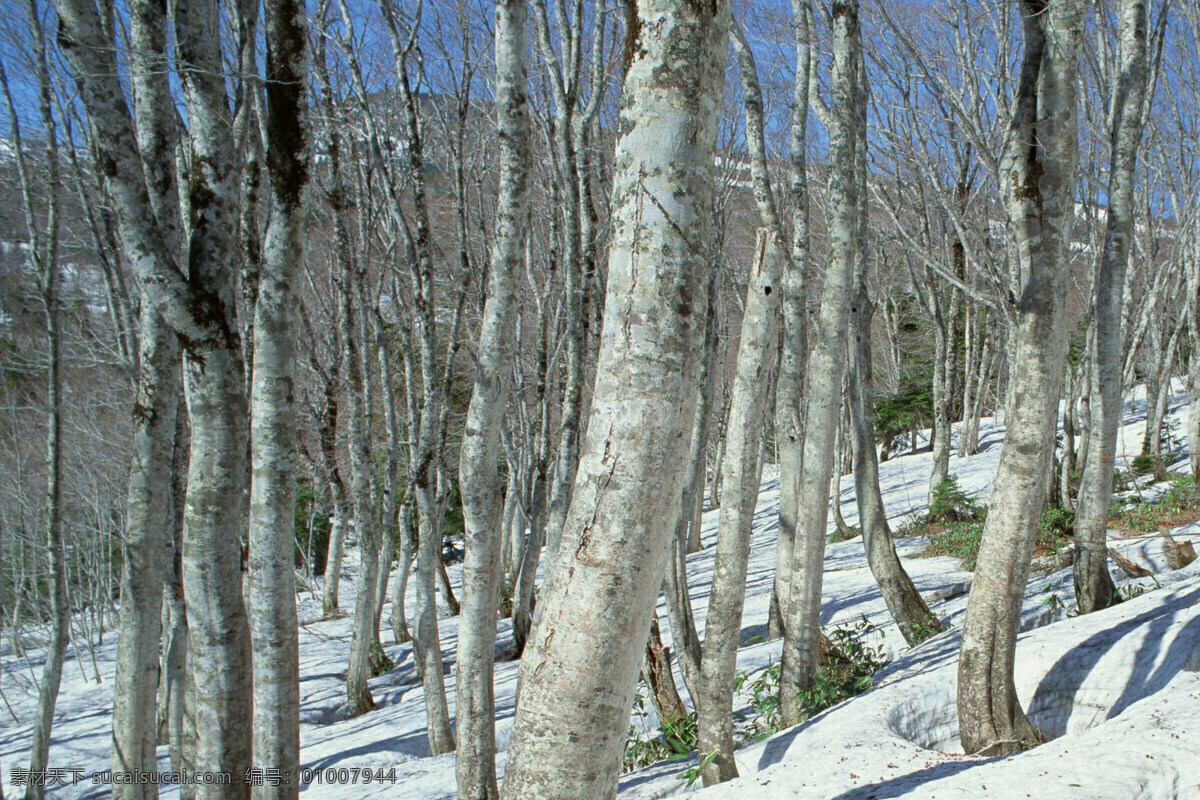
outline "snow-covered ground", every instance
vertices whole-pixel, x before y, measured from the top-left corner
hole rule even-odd
[[[1026,587],[1017,666],[1017,687],[1035,722],[1056,739],[1006,760],[969,758],[957,753],[955,695],[956,629],[907,651],[871,577],[859,540],[828,545],[821,624],[830,627],[867,618],[880,629],[873,635],[894,662],[877,677],[875,688],[800,725],[738,752],[740,780],[703,792],[704,798],[857,798],[923,797],[1200,798],[1200,583],[1200,562],[1168,574],[1161,536],[1117,537],[1112,546],[1159,575],[1140,581],[1153,589],[1113,609],[1081,618],[1071,617],[1073,593],[1069,568],[1034,577]],[[358,718],[346,718],[343,675],[351,641],[349,619],[321,620],[320,597],[304,593],[300,599],[302,763],[305,768],[395,770],[395,782],[330,785],[315,781],[304,788],[305,798],[328,800],[375,797],[454,800],[453,756],[428,757],[421,686],[415,675],[411,645],[386,646],[397,667],[371,682],[378,709]],[[89,774],[108,768],[116,636],[110,633],[101,647],[69,652],[54,728],[50,766],[83,770],[85,782],[50,790],[55,799],[105,797],[108,791],[87,781]],[[752,676],[779,659],[780,643],[764,641],[773,569],[779,496],[777,473],[767,468],[756,515],[738,668]],[[41,652],[16,658],[7,639],[3,644],[0,689],[20,722],[0,707],[0,757],[6,797],[20,796],[11,779],[12,767],[26,765]],[[908,538],[897,543],[907,569],[935,612],[954,627],[961,622],[971,578],[952,557],[914,559],[925,541]],[[927,452],[898,456],[881,465],[881,485],[893,528],[925,507],[931,456]],[[998,460],[1004,427],[985,419],[979,455],[950,462],[962,489],[986,501]],[[689,765],[673,761],[621,777],[621,800],[641,800],[689,793],[678,774]],[[705,550],[688,559],[697,624],[703,628],[712,573],[716,512],[704,515]],[[518,663],[500,663],[496,669],[497,736],[503,750],[511,732]],[[1129,404],[1118,453],[1137,452],[1144,429],[1144,401],[1139,394]],[[458,620],[444,617],[440,630],[453,712],[453,664]],[[352,550],[343,583],[342,608],[353,609],[357,550]],[[847,522],[857,522],[852,479],[843,478],[840,500]],[[1188,410],[1181,392],[1171,399],[1172,420],[1180,421]],[[1177,539],[1200,540],[1200,523],[1174,530]],[[510,638],[510,622],[503,620],[498,634],[502,643]],[[160,749],[160,769],[168,769],[166,747]],[[458,589],[458,567],[449,567],[452,584]],[[178,787],[164,787],[163,797],[176,798]]]

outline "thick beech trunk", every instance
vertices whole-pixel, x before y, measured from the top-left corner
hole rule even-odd
[[[157,725],[154,688],[160,680],[159,658],[164,590],[173,561],[166,555],[172,551],[175,435],[177,426],[181,382],[179,349],[176,338],[143,291],[140,313],[139,340],[140,352],[121,584],[120,632],[114,691],[112,767],[114,772],[141,773],[156,772]],[[166,24],[165,7],[152,3],[135,3],[130,23],[134,38],[153,45],[132,50],[131,70],[140,125],[138,143],[144,160],[153,165],[157,179],[149,196],[168,247],[178,254],[180,246],[179,190],[175,167],[175,110],[164,83],[154,77],[154,54],[165,49]],[[151,800],[157,796],[156,785],[130,783],[113,785],[114,800]],[[186,652],[186,626],[181,632],[173,623],[170,631],[167,668],[180,669]],[[181,712],[182,686],[171,692],[171,675],[161,675],[167,696],[164,710],[170,718],[172,700]],[[167,611],[172,623],[185,622],[181,607]]]
[[[348,257],[341,264],[342,273],[339,277],[339,320],[351,400],[347,449],[350,457],[350,490],[356,539],[358,543],[359,569],[355,607],[353,616],[351,646],[346,681],[349,709],[352,715],[362,714],[374,708],[374,700],[369,687],[371,646],[374,639],[374,610],[380,541],[376,516],[376,498],[372,488],[368,425],[369,405],[367,363],[361,352],[362,344],[359,331],[366,325],[356,325],[354,321],[364,313],[358,280]]]
[[[1076,100],[1079,47],[1083,25],[1083,4],[1077,0],[1064,0],[1048,5],[1028,0],[1022,4],[1024,52],[1009,135],[1001,169],[1014,266],[1011,298],[1013,323],[1009,337],[1010,369],[1007,427],[963,628],[957,688],[960,735],[965,752],[1011,753],[1041,739],[1019,705],[1014,680],[1016,641],[1022,600],[1054,450],[1054,438],[1066,346],[1066,292],[1069,269],[1068,249],[1074,209],[1077,156]]]
[[[280,774],[281,779],[252,786],[253,800],[295,800],[299,791],[299,653],[294,560],[295,536],[295,467],[297,456],[295,397],[297,285],[304,251],[304,209],[301,196],[308,181],[306,26],[303,5],[297,0],[265,0],[267,166],[272,212],[265,239],[253,326],[253,368],[251,398],[251,496],[249,522],[249,579],[248,596],[253,654],[254,719],[253,765],[268,774]]]
[[[174,444],[180,379],[178,347],[174,336],[148,302],[142,303],[139,339],[141,352],[135,416],[121,582],[120,632],[113,696],[113,771],[129,773],[156,772],[157,724],[156,689],[159,682],[159,651],[162,632],[164,586],[171,566],[171,548]],[[157,797],[155,785],[113,786],[114,797],[129,800]],[[176,631],[171,631],[169,645],[176,647],[184,643],[175,641]]]
[[[557,562],[543,593],[544,611],[523,662],[518,708],[502,795],[509,800],[559,800],[566,798],[613,799],[632,698],[642,657],[645,626],[660,587],[678,512],[701,357],[707,264],[703,256],[712,218],[712,169],[730,9],[726,3],[699,4],[677,0],[641,0],[627,7],[629,37],[621,132],[616,151],[611,246],[604,320],[592,407]]]
[[[125,100],[110,34],[96,7],[80,0],[57,0],[59,43],[73,70],[102,157],[109,166],[108,184],[116,210],[122,246],[150,301],[184,342],[185,378],[192,428],[183,564],[195,698],[197,770],[243,775],[250,766],[251,701],[249,635],[242,595],[243,534],[245,525],[247,415],[244,372],[234,318],[232,269],[235,262],[234,159],[217,17],[206,4],[183,0],[171,6],[181,93],[187,109],[189,138],[193,156],[186,207],[195,223],[188,233],[188,277],[178,268],[178,255],[157,216],[145,181],[160,179],[162,164],[147,162],[134,146],[136,128]],[[243,798],[249,787],[236,781],[227,786],[196,786],[199,798]],[[160,64],[169,62],[153,38],[138,35],[129,46]],[[158,90],[170,94],[167,72],[157,68]],[[138,114],[139,126],[151,118]]]

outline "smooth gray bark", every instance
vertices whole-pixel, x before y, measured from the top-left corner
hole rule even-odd
[[[1121,310],[1133,217],[1132,200],[1134,163],[1141,130],[1138,118],[1129,119],[1130,110],[1140,117],[1141,103],[1134,106],[1119,101],[1138,91],[1137,73],[1123,68],[1118,98],[1114,108],[1113,145],[1110,162],[1111,178],[1104,247],[1095,281],[1093,357],[1090,369],[1091,394],[1099,401],[1090,404],[1092,433],[1079,491],[1075,528],[1075,557],[1073,572],[1077,605],[1081,614],[1111,606],[1120,600],[1108,569],[1107,526],[1115,467],[1116,441],[1120,424],[1122,400],[1121,372]],[[1122,62],[1129,68],[1145,70],[1145,5],[1137,0],[1126,3],[1122,15]]]
[[[483,311],[474,386],[461,445],[459,483],[463,504],[465,553],[462,572],[463,600],[458,637],[456,714],[458,741],[456,764],[458,795],[467,800],[494,800],[499,797],[495,763],[495,708],[493,692],[497,612],[502,574],[503,512],[499,467],[501,426],[509,397],[514,351],[518,280],[523,264],[528,213],[530,157],[526,93],[526,0],[496,0],[495,11],[496,108],[501,175],[496,217],[496,232],[487,297]]]
[[[733,736],[733,692],[746,584],[750,536],[761,480],[760,450],[768,411],[767,402],[776,353],[779,310],[786,251],[769,175],[764,133],[763,100],[753,53],[737,23],[733,24],[733,40],[742,79],[747,138],[755,200],[760,219],[756,255],[749,274],[725,440],[725,496],[719,512],[719,532],[700,669],[701,679],[695,696],[699,720],[698,745],[702,753],[717,753],[703,772],[706,786],[737,777]]]
[[[824,556],[837,423],[841,404],[841,380],[848,330],[857,229],[856,224],[855,136],[857,91],[856,59],[859,48],[858,3],[854,0],[839,0],[833,4],[833,98],[829,130],[832,168],[829,197],[832,259],[825,279],[815,348],[811,356],[806,387],[809,396],[805,419],[805,441],[792,568],[790,597],[784,612],[784,637],[780,683],[781,713],[786,724],[796,724],[802,719],[797,692],[808,687],[816,675],[820,632],[819,617]]]
[[[154,688],[159,681],[159,657],[164,589],[171,561],[167,558],[172,530],[174,439],[181,381],[179,349],[175,337],[143,291],[139,334],[140,354],[122,569],[120,630],[114,691],[112,769],[124,773],[156,772],[157,712]],[[178,254],[180,246],[179,192],[174,153],[176,140],[175,111],[163,81],[154,78],[158,53],[165,52],[166,20],[164,7],[151,3],[134,3],[130,24],[135,39],[152,43],[148,48],[136,48],[130,53],[135,105],[139,120],[139,143],[155,217],[168,247]],[[151,800],[159,794],[154,783],[113,785],[114,800]],[[182,632],[173,629],[170,642],[176,649],[176,669],[182,656],[176,636]],[[162,675],[162,683],[167,687],[170,676]]]
[[[299,791],[299,652],[294,559],[295,535],[295,476],[298,444],[295,407],[297,285],[304,253],[304,218],[303,195],[309,175],[305,6],[298,0],[265,0],[264,9],[266,56],[266,92],[267,172],[272,213],[264,244],[254,312],[250,447],[252,464],[249,523],[249,578],[247,595],[253,654],[254,721],[253,766],[283,779],[253,785],[251,792],[254,800],[295,800]]]
[[[864,60],[859,57],[857,67],[859,95],[855,162],[857,193],[857,237],[859,246],[855,254],[854,283],[851,305],[851,339],[848,346],[848,390],[849,422],[855,491],[863,543],[869,567],[880,589],[888,610],[908,645],[912,646],[942,630],[942,625],[921,597],[896,553],[880,488],[875,435],[871,329],[874,306],[867,289],[868,262],[867,245],[869,234],[866,143],[867,139],[867,88]],[[949,458],[948,425],[945,458]]]
[[[411,502],[406,499],[399,510],[397,523],[400,553],[396,579],[393,584],[392,601],[392,613],[390,621],[395,643],[399,644],[411,641],[411,634],[408,628],[406,609],[406,599],[410,573],[415,554],[415,542],[413,534],[411,515]]]
[[[719,344],[717,310],[717,280],[721,270],[713,269],[709,276],[703,359],[696,407],[693,418],[684,488],[681,498],[680,517],[676,525],[676,536],[684,545],[685,553],[699,552],[703,548],[701,534],[706,466],[710,424],[718,366]],[[683,587],[686,592],[686,579]]]
[[[632,696],[642,658],[645,626],[661,584],[679,503],[701,358],[707,263],[703,257],[712,219],[713,158],[724,70],[729,9],[727,3],[701,4],[672,0],[641,0],[628,7],[625,92],[615,164],[611,247],[604,321],[591,414],[560,546],[561,555],[543,592],[544,611],[523,661],[517,713],[502,796],[509,800],[559,800],[574,797],[609,800],[614,797]]]
[[[113,770],[128,773],[157,772],[157,686],[160,680],[159,658],[164,590],[172,560],[167,557],[171,550],[174,448],[180,379],[178,347],[174,335],[158,317],[158,313],[148,301],[142,304],[139,338],[140,354],[123,555],[117,664],[113,695]],[[139,800],[158,797],[155,784],[113,786],[114,799]],[[176,641],[177,631],[171,630],[168,649],[186,643]],[[169,676],[161,675],[163,686],[169,686]],[[169,615],[178,613],[183,609],[170,609]]]
[[[47,196],[44,223],[39,225],[31,172],[25,157],[20,124],[6,73],[0,63],[0,86],[4,93],[17,165],[30,261],[34,268],[45,315],[44,336],[47,350],[46,373],[46,475],[43,520],[47,560],[49,639],[39,684],[31,739],[29,769],[34,775],[48,770],[51,733],[70,630],[66,553],[63,540],[62,432],[63,428],[62,338],[59,299],[59,197],[62,191],[58,151],[58,132],[51,104],[52,89],[46,45],[38,7],[31,1],[28,8],[32,37],[32,52],[38,88],[37,96],[48,170]],[[43,800],[46,781],[31,780],[26,785],[25,800]]]
[[[341,503],[335,500],[330,518],[330,539],[327,552],[325,576],[322,593],[323,613],[327,619],[339,613],[341,573],[343,567],[346,518]],[[332,489],[330,494],[337,494]]]
[[[59,44],[71,67],[107,170],[123,250],[151,302],[181,338],[185,355],[185,382],[192,427],[183,569],[189,591],[186,598],[195,693],[196,770],[243,774],[250,765],[250,713],[249,634],[242,597],[242,533],[245,529],[246,441],[245,378],[234,318],[231,267],[234,263],[233,156],[217,19],[208,6],[187,0],[172,5],[175,50],[193,157],[185,206],[195,223],[188,233],[188,278],[184,275],[154,214],[141,157],[134,146],[135,127],[125,101],[110,35],[95,6],[80,0],[57,0]],[[236,783],[226,786],[198,786],[199,798],[248,797],[248,786]],[[143,36],[129,45],[166,61]],[[166,70],[157,70],[158,81],[167,81]]]
[[[555,51],[549,24],[546,0],[532,0],[538,43],[546,64],[554,106],[552,141],[555,167],[552,178],[560,184],[555,188],[562,200],[559,210],[561,214],[562,269],[564,273],[566,364],[559,424],[559,439],[549,488],[545,538],[547,575],[555,566],[578,466],[583,407],[583,365],[586,323],[583,308],[582,219],[578,154],[575,149],[576,114],[579,40],[583,30],[582,7],[576,3],[577,15],[568,25],[565,6],[557,3],[555,13],[560,47],[567,54],[561,55]]]
[[[351,648],[346,678],[349,707],[351,715],[363,714],[374,708],[374,700],[369,687],[371,645],[374,639],[374,610],[380,540],[376,516],[376,498],[370,474],[372,468],[368,440],[369,412],[367,363],[361,352],[362,343],[354,321],[364,314],[360,287],[352,264],[348,259],[343,262],[339,283],[339,315],[351,402],[348,429],[348,449],[351,467],[350,494],[353,506],[355,533],[359,554],[359,574],[352,628]]]
[[[702,753],[718,752],[704,772],[705,785],[712,785],[736,777],[733,734],[733,690],[745,594],[750,540],[761,475],[759,456],[768,384],[767,377],[775,354],[783,243],[768,229],[760,229],[756,256],[749,279],[726,437],[725,495],[719,513],[719,534],[705,629],[700,686],[696,698],[699,714],[699,748]]]
[[[313,329],[309,347],[310,365],[320,381],[322,402],[316,411],[320,471],[329,491],[330,513],[330,531],[322,592],[323,615],[327,618],[340,614],[340,589],[347,521],[351,504],[337,459],[337,435],[340,410],[339,396],[344,347],[339,346],[340,323],[323,330]],[[328,122],[324,135],[324,144],[329,166],[322,190],[326,196],[333,216],[335,256],[339,259],[350,258],[350,243],[345,221],[346,188],[343,184],[341,165],[342,142],[338,124],[339,117],[333,100],[334,90],[329,71],[327,48],[327,22],[323,10],[319,19],[320,29],[313,38],[312,69],[321,91],[317,92],[320,113]],[[318,357],[318,336],[328,354],[326,362]]]
[[[190,429],[185,399],[177,392],[176,424],[172,462],[172,486],[168,562],[164,595],[167,620],[163,648],[163,670],[159,678],[164,684],[165,719],[172,770],[179,771],[193,768],[195,735],[194,720],[194,690],[188,665],[188,628],[182,578],[182,558],[187,466],[190,449]],[[194,788],[181,785],[181,800],[192,800]]]
[[[1083,2],[1062,0],[1048,6],[1029,0],[1021,5],[1024,51],[1001,173],[1013,261],[1007,427],[963,628],[957,688],[960,735],[966,753],[1009,754],[1041,739],[1021,708],[1014,684],[1014,665],[1022,592],[1025,587],[1054,451],[1054,438],[1066,347],[1066,292],[1069,269],[1068,248],[1074,211],[1077,152],[1076,99],[1079,49],[1083,22]]]
[[[809,197],[807,167],[807,138],[812,60],[810,16],[812,12],[809,0],[792,0],[793,20],[797,29],[795,44],[796,72],[793,88],[793,113],[791,125],[790,193],[793,207],[791,260],[783,276],[782,332],[779,358],[775,421],[777,446],[779,451],[780,491],[779,528],[776,552],[776,565],[768,624],[768,636],[773,639],[783,636],[783,610],[788,607],[792,582],[791,573],[804,453],[804,383],[807,369],[808,343],[805,282],[810,242],[809,231]]]
[[[374,640],[379,642],[383,607],[386,601],[392,561],[397,547],[397,538],[392,531],[397,519],[397,498],[401,491],[399,484],[401,430],[394,386],[392,350],[378,299],[372,311],[372,329],[379,366],[380,388],[383,404],[386,440],[384,460],[384,483],[379,504],[379,523],[381,539],[374,593],[372,631]]]

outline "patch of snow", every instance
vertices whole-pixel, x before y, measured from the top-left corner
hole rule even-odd
[[[1032,578],[1025,588],[1016,679],[1022,700],[1038,724],[1058,739],[1010,759],[987,761],[958,754],[955,687],[958,638],[953,630],[909,651],[888,615],[858,539],[827,546],[821,623],[828,628],[867,619],[879,629],[871,637],[895,662],[877,677],[876,689],[737,753],[741,780],[703,792],[703,798],[794,798],[986,797],[1200,799],[1200,679],[1195,673],[1200,633],[1200,563],[1169,574],[1161,535],[1114,537],[1111,546],[1158,575],[1153,578],[1120,582],[1153,590],[1108,611],[1075,619],[1070,568]],[[395,771],[395,782],[348,785],[314,781],[302,789],[310,800],[455,800],[453,755],[428,757],[422,688],[416,676],[411,644],[384,646],[397,667],[370,682],[378,708],[355,719],[346,714],[344,677],[350,644],[350,616],[325,620],[317,593],[299,595],[302,766],[312,770],[364,767]],[[69,650],[54,728],[50,766],[108,770],[116,637],[112,632],[94,652],[101,681],[96,683],[90,652]],[[739,668],[752,678],[780,658],[780,643],[764,641],[774,567],[779,491],[777,468],[767,466],[754,522]],[[0,708],[0,758],[6,797],[23,794],[11,781],[11,768],[26,765],[42,653],[32,635],[25,656],[16,656],[5,638],[0,685],[20,724]],[[915,558],[927,540],[900,539],[896,546],[915,584],[941,619],[960,625],[972,577],[953,557]],[[916,454],[895,456],[879,466],[884,502],[893,529],[925,509],[931,458],[927,447]],[[978,455],[951,459],[951,470],[966,493],[987,501],[1004,435],[1002,420],[984,419]],[[677,778],[688,762],[666,762],[621,777],[620,799],[641,800],[699,792]],[[698,627],[703,631],[713,569],[717,511],[703,515],[704,550],[688,557],[689,580]],[[500,771],[512,729],[518,663],[498,663],[495,680]],[[1118,452],[1136,452],[1145,428],[1145,392],[1138,388],[1128,402]],[[459,620],[444,615],[439,622],[451,714],[455,703],[453,666]],[[342,609],[352,611],[357,587],[357,548],[347,554],[341,592]],[[843,476],[838,501],[849,524],[858,523],[852,477]],[[67,800],[108,796],[101,786],[57,787],[51,797]],[[1170,421],[1188,413],[1181,385],[1169,401]],[[1200,523],[1174,530],[1175,539],[1200,543]],[[501,620],[497,637],[501,646],[511,639],[511,621]],[[459,566],[447,568],[456,593],[461,591]],[[672,643],[664,605],[660,607],[665,642]],[[178,786],[165,786],[160,793],[165,800],[178,798]],[[170,766],[166,746],[159,749],[160,770]],[[743,694],[735,703],[747,712],[750,699]],[[409,620],[416,612],[410,587]],[[687,698],[679,671],[675,680]],[[1158,487],[1141,488],[1147,498]]]

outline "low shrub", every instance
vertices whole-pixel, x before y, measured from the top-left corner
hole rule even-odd
[[[1134,473],[1139,475],[1148,474],[1159,475],[1162,471],[1162,463],[1160,459],[1152,454],[1142,454],[1130,460],[1130,468]]]
[[[877,629],[865,616],[859,622],[836,627],[826,635],[834,648],[824,662],[813,684],[798,695],[806,719],[844,700],[867,691],[873,686],[874,675],[888,663],[882,647],[868,645],[862,640]],[[638,684],[623,760],[623,771],[628,772],[665,761],[680,761],[690,759],[698,747],[697,716],[693,713],[680,719],[660,721],[658,730],[646,731],[644,721],[649,717],[648,694],[644,683]],[[749,696],[750,713],[735,714],[738,747],[763,739],[783,728],[780,707],[780,664],[776,661],[750,681],[743,671],[735,679],[734,692]],[[699,754],[700,763],[677,776],[692,785],[705,765],[715,759],[716,753]]]
[[[905,538],[928,536],[930,532],[928,523],[925,519],[918,515],[912,515],[898,526],[894,532],[894,538],[898,539]]]
[[[950,556],[961,559],[964,570],[974,571],[985,521],[981,520],[952,522],[941,525],[932,525],[927,527],[927,532],[930,537],[930,542],[916,557]]]
[[[881,646],[870,646],[864,642],[865,637],[878,629],[864,616],[859,622],[836,627],[827,634],[832,649],[810,687],[800,692],[798,698],[806,719],[846,699],[868,691],[873,685],[874,675],[888,663]],[[782,726],[780,703],[780,665],[774,662],[753,681],[747,683],[743,673],[735,684],[735,691],[748,690],[752,714],[735,716],[743,743],[761,740],[780,730]]]
[[[1110,526],[1129,532],[1147,533],[1170,529],[1193,521],[1200,517],[1200,494],[1196,490],[1191,476],[1174,476],[1169,479],[1171,484],[1164,495],[1154,502],[1140,503],[1127,507],[1114,505],[1110,513]]]
[[[848,541],[858,538],[861,534],[861,530],[856,527],[852,527],[848,526],[844,529],[835,526],[835,529],[828,535],[828,542],[832,544]]]
[[[642,731],[636,722],[631,722],[623,759],[623,771],[628,772],[661,762],[688,759],[697,746],[698,732],[696,713],[675,719],[661,720],[657,730],[649,732]],[[648,718],[647,695],[643,690],[646,684],[640,683],[636,692],[633,714],[636,721]]]
[[[950,475],[934,488],[932,500],[928,514],[928,522],[933,523],[974,521],[980,519],[984,510],[958,486],[955,476]]]
[[[857,623],[836,628],[830,632],[829,638],[835,649],[835,655],[830,659],[831,665],[819,671],[812,686],[800,693],[800,705],[807,717],[811,717],[851,697],[864,693],[872,688],[875,674],[888,663],[882,646],[869,646],[862,640],[877,629],[865,616]]]
[[[950,556],[961,559],[964,570],[974,572],[987,513],[982,512],[975,520],[925,525],[925,532],[930,538],[930,542],[916,557]],[[1045,555],[1058,552],[1070,544],[1073,533],[1074,513],[1055,506],[1048,506],[1041,515],[1035,549],[1035,555]]]
[[[1070,544],[1074,533],[1075,512],[1058,506],[1048,506],[1044,509],[1039,522],[1038,538],[1035,547],[1035,556],[1058,552]]]

